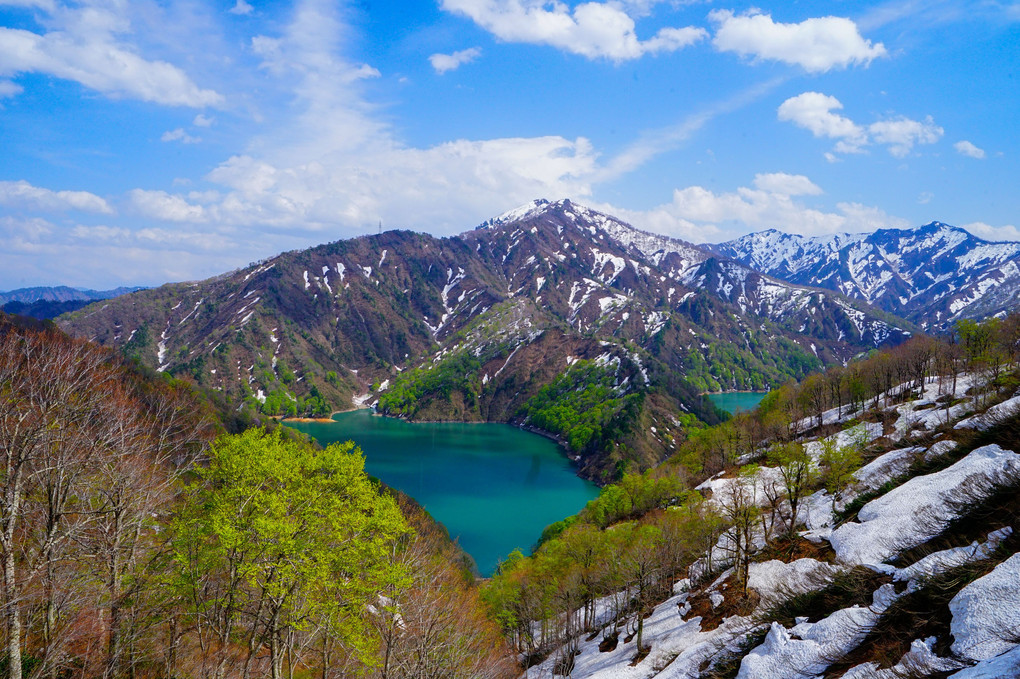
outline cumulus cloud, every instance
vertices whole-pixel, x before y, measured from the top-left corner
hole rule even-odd
[[[458,68],[462,65],[473,61],[481,55],[481,49],[477,47],[473,47],[468,49],[457,51],[451,54],[443,54],[439,53],[431,55],[429,58],[430,63],[437,73],[442,74]]]
[[[822,189],[815,184],[807,177],[803,175],[793,175],[785,173],[770,173],[766,174],[757,174],[754,179],[754,186],[763,191],[787,196],[816,195],[823,193]]]
[[[848,118],[832,111],[843,110],[843,104],[834,97],[816,92],[806,92],[784,101],[777,110],[778,120],[792,122],[798,126],[808,130],[816,137],[838,139],[837,150],[844,153],[859,152],[862,146],[867,145],[867,136],[865,130]]]
[[[630,213],[635,224],[669,233],[697,242],[712,242],[734,237],[750,230],[773,228],[809,236],[872,230],[883,227],[907,227],[910,222],[887,214],[879,208],[846,202],[837,203],[835,212],[820,210],[795,199],[795,195],[814,195],[822,191],[805,176],[776,173],[756,175],[754,188],[740,187],[731,192],[716,192],[700,186],[691,186],[675,190],[672,201],[645,214]]]
[[[962,140],[954,144],[954,149],[961,154],[976,159],[984,159],[986,155],[985,151],[975,145],[971,142],[966,140]]]
[[[48,23],[57,27],[45,33],[36,33],[28,30],[0,27],[0,75],[9,78],[24,73],[39,73],[77,82],[86,87],[110,96],[132,98],[159,104],[199,108],[224,105],[224,98],[214,90],[199,88],[183,70],[165,61],[144,59],[134,47],[119,40],[119,36],[129,31],[130,23],[118,12],[91,6],[70,9],[52,5],[39,8],[49,13]]]
[[[719,51],[730,52],[757,60],[771,60],[799,66],[811,73],[825,72],[835,68],[845,68],[853,64],[868,65],[873,59],[888,55],[882,43],[873,44],[862,37],[856,24],[849,19],[832,16],[808,19],[799,23],[776,23],[769,14],[753,11],[738,15],[728,10],[714,10],[708,17],[717,25],[713,44]]]
[[[339,36],[345,34],[331,3],[303,2],[289,26],[279,35],[259,37],[258,46],[263,66],[296,102],[286,118],[265,126],[268,133],[249,142],[250,151],[224,160],[205,177],[221,189],[218,195],[198,198],[181,194],[173,214],[186,213],[180,203],[201,209],[202,219],[210,223],[275,230],[282,233],[348,230],[358,234],[380,222],[442,233],[457,232],[490,216],[494,206],[525,202],[541,195],[589,196],[591,175],[597,166],[597,155],[588,139],[555,136],[477,140],[461,139],[425,148],[409,147],[398,140],[389,127],[373,116],[360,91],[362,77],[373,68],[345,61],[340,55]]]
[[[36,209],[48,212],[60,212],[73,210],[101,214],[114,214],[114,210],[105,199],[87,191],[57,191],[35,186],[23,180],[17,181],[0,181],[0,204],[11,207]]]
[[[193,124],[197,127],[205,127],[203,128],[211,127],[215,121],[215,117],[207,116],[201,113],[198,113],[193,120]]]
[[[164,132],[161,136],[161,141],[166,142],[180,141],[181,143],[188,144],[195,144],[201,142],[201,138],[192,136],[186,132],[183,128],[177,128],[173,130]]]
[[[875,142],[888,145],[890,153],[894,156],[900,158],[907,156],[915,144],[932,144],[936,142],[943,136],[944,130],[935,124],[931,116],[927,116],[922,122],[903,117],[880,121],[870,124],[868,130]]]
[[[251,15],[254,9],[253,6],[244,0],[236,0],[235,5],[227,11],[232,14],[246,16]]]
[[[817,92],[806,92],[784,101],[776,110],[779,121],[786,121],[808,130],[816,137],[835,139],[836,144],[833,150],[838,153],[860,153],[870,144],[885,144],[893,156],[901,158],[907,156],[916,144],[935,144],[944,134],[944,129],[935,124],[930,115],[920,122],[903,116],[877,121],[865,127],[834,111],[842,110],[843,104],[834,97]],[[828,152],[825,157],[832,163],[839,158]]]
[[[562,3],[549,3],[542,0],[441,0],[442,9],[466,16],[501,40],[512,42],[549,45],[590,59],[603,58],[618,62],[640,58],[647,54],[676,51],[705,39],[708,32],[698,27],[662,28],[653,37],[640,41],[635,32],[635,21],[626,9],[640,15],[642,7],[612,2],[586,2],[576,5],[573,9]]]
[[[1006,225],[997,227],[981,222],[976,222],[967,224],[962,227],[974,235],[986,240],[995,242],[1004,241],[1011,241],[1015,242],[1020,241],[1020,229],[1014,225]]]
[[[157,190],[150,190],[134,189],[128,193],[128,198],[135,212],[143,216],[163,221],[178,222],[201,222],[205,220],[205,214],[202,206],[189,204],[185,199],[180,196]]]

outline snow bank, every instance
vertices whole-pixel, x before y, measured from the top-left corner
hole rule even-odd
[[[904,568],[896,569],[893,578],[897,581],[908,581],[920,578],[926,578],[972,562],[983,560],[991,557],[1000,544],[1014,532],[1010,526],[988,533],[985,543],[975,541],[969,546],[948,549],[933,553]]]
[[[950,679],[1002,679],[1006,677],[1015,677],[1020,676],[1020,646],[1016,646],[1010,650],[996,657],[979,662],[978,664],[951,675]]]
[[[932,650],[935,642],[935,636],[924,640],[914,640],[909,651],[905,654],[895,666],[887,669],[881,669],[878,663],[870,662],[855,666],[849,670],[843,675],[843,679],[900,679],[904,677],[923,676],[951,671],[958,669],[964,664],[958,661],[937,656]]]
[[[940,472],[914,478],[864,506],[858,514],[859,522],[847,523],[833,531],[829,539],[840,562],[859,564],[879,564],[904,550],[917,546],[937,535],[946,523],[958,515],[956,503],[970,500],[981,483],[998,483],[1006,473],[1020,473],[1020,456],[994,444],[973,451],[954,465]]]
[[[1019,413],[1020,413],[1020,396],[1016,396],[989,408],[985,413],[976,415],[961,421],[955,425],[955,429],[974,429],[980,431],[986,430]]]
[[[929,462],[939,458],[957,448],[959,444],[955,441],[948,439],[935,442],[929,449],[928,449],[923,458],[925,462]]]
[[[749,617],[730,617],[714,630],[702,631],[700,616],[685,621],[680,613],[687,593],[669,598],[657,607],[644,621],[643,644],[651,649],[647,657],[634,667],[630,664],[636,653],[636,640],[624,642],[625,630],[621,627],[618,645],[613,651],[603,652],[599,650],[600,635],[591,641],[581,640],[571,676],[595,679],[697,679],[701,666],[727,650],[735,651],[741,640],[759,626]],[[527,670],[524,679],[551,679],[560,651],[554,651],[544,662]]]
[[[788,630],[773,621],[764,642],[742,659],[737,679],[798,679],[823,673],[832,661],[847,654],[859,645],[878,621],[883,613],[896,598],[893,585],[884,585],[875,592],[872,607],[855,606],[837,611],[817,623],[803,622]]]
[[[761,606],[765,607],[783,601],[791,596],[821,589],[831,581],[841,568],[809,558],[802,558],[789,563],[776,560],[750,564],[748,576],[748,587],[758,592],[761,598]]]
[[[925,449],[918,447],[908,447],[887,452],[856,471],[854,475],[861,490],[880,487],[885,482],[907,472],[911,465]]]
[[[954,640],[952,647],[954,653],[973,660],[987,660],[1012,649],[1016,646],[1015,637],[1020,634],[1020,554],[1014,554],[988,574],[963,588],[950,602],[949,607],[952,614],[951,630]]]

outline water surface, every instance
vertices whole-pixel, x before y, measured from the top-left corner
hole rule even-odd
[[[706,394],[716,406],[732,414],[740,411],[749,410],[753,410],[768,392],[725,392],[723,393],[712,393]]]
[[[415,423],[373,415],[368,409],[334,415],[332,422],[286,422],[288,426],[313,436],[323,445],[338,441],[354,440],[364,451],[366,472],[413,497],[449,529],[450,535],[475,559],[481,575],[490,575],[498,563],[517,547],[528,553],[545,526],[579,511],[599,491],[595,485],[576,476],[574,468],[558,445],[546,438],[503,424]]]

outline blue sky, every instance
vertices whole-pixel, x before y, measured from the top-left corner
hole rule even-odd
[[[279,252],[395,227],[451,235],[534,198],[570,198],[621,217],[640,227],[697,242],[720,241],[766,227],[814,235],[945,221],[989,239],[1020,240],[1020,1],[893,0],[888,2],[735,2],[687,0],[487,0],[223,2],[0,0],[0,289],[61,284],[98,288],[204,278]]]

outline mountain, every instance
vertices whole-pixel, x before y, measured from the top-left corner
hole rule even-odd
[[[767,275],[793,283],[837,291],[912,321],[925,329],[942,330],[961,318],[983,318],[1004,313],[1014,308],[1020,291],[1020,243],[985,241],[962,229],[937,222],[913,229],[882,229],[870,234],[842,234],[820,237],[808,237],[771,230],[752,234],[710,247],[716,253],[736,260]]]
[[[564,441],[588,478],[611,479],[631,465],[646,467],[662,459],[695,422],[715,422],[721,416],[699,392],[723,389],[764,389],[879,346],[897,344],[910,335],[913,326],[837,293],[782,282],[683,241],[642,232],[614,218],[566,201],[535,201],[454,238],[441,238],[397,230],[287,253],[202,282],[173,284],[120,297],[60,318],[61,328],[117,348],[158,370],[187,376],[242,406],[268,413],[320,415],[358,403],[376,403],[381,411],[410,419],[514,422],[533,427]]]
[[[144,289],[140,287],[121,287],[111,290],[100,291],[60,286],[55,287],[41,287],[23,288],[6,292],[0,292],[0,311],[41,319],[51,319],[63,314],[72,312],[96,301],[107,299]]]
[[[53,287],[32,287],[0,292],[0,306],[12,301],[28,304],[40,301],[58,302],[79,301],[95,301],[113,298],[125,294],[145,289],[141,287],[120,287],[110,290],[101,291],[63,286]]]

